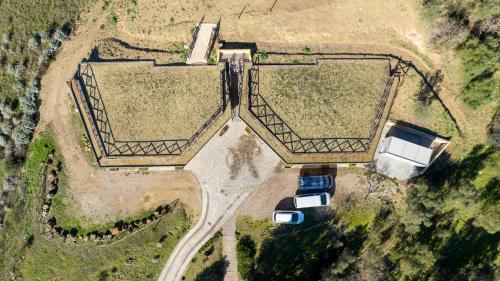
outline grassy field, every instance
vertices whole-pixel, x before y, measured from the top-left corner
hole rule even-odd
[[[111,246],[105,247],[99,247],[91,243],[68,244],[59,238],[47,239],[40,231],[42,226],[37,223],[38,211],[41,203],[36,191],[40,185],[40,176],[43,171],[43,163],[49,154],[56,146],[51,136],[46,134],[33,141],[30,145],[27,159],[24,166],[25,179],[14,195],[12,207],[6,215],[6,223],[5,228],[0,234],[0,280],[10,280],[9,272],[13,272],[15,277],[25,280],[140,280],[155,279],[178,241],[189,229],[191,222],[182,206],[177,208],[153,227],[149,227]]]
[[[174,68],[154,67],[148,63],[127,64],[110,63],[108,64],[93,64],[92,67],[102,96],[115,138],[119,140],[153,140],[186,139],[192,136],[215,112],[220,105],[220,67],[178,67]]]
[[[192,260],[187,270],[184,275],[184,280],[189,281],[211,281],[224,280],[224,261],[222,245],[222,232],[217,232],[198,252]]]
[[[90,243],[67,244],[61,239],[47,239],[37,235],[32,245],[26,250],[25,257],[18,267],[19,273],[27,280],[156,280],[160,271],[177,242],[189,229],[190,224],[183,209],[179,208],[161,220],[159,224],[154,227],[150,227],[111,246],[103,247],[98,247]]]
[[[400,91],[397,96],[389,118],[396,120],[401,120],[433,131],[440,135],[447,137],[455,136],[457,132],[453,122],[441,104],[433,97],[430,98],[430,104],[425,104],[420,101],[418,95],[422,88],[422,77],[418,76],[414,70],[411,68]]]
[[[259,90],[261,94],[280,117],[300,136],[304,138],[325,137],[368,137],[388,76],[388,60],[335,60],[333,61],[319,61],[316,67],[287,67],[261,66],[259,72]]]

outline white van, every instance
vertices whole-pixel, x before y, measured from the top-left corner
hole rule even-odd
[[[318,193],[301,195],[297,196],[294,197],[294,204],[297,209],[304,208],[317,207],[326,206],[330,204],[331,198],[329,193],[325,192],[321,193]]]

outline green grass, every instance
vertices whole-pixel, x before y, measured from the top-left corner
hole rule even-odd
[[[186,281],[207,281],[224,280],[224,261],[222,245],[222,232],[217,232],[197,253],[193,259],[184,275]]]
[[[27,157],[23,168],[24,176],[15,193],[9,198],[12,205],[11,209],[5,213],[5,229],[0,234],[0,264],[0,280],[7,280],[7,274],[19,262],[19,258],[24,254],[27,248],[26,238],[29,237],[39,231],[39,227],[35,222],[38,216],[38,211],[42,203],[37,196],[37,190],[41,183],[40,177],[44,167],[43,163],[46,161],[48,153],[56,147],[51,136],[47,134],[43,134],[29,145]]]
[[[190,229],[191,221],[181,204],[158,223],[148,227],[111,246],[105,247],[98,247],[92,243],[85,243],[81,241],[75,244],[64,243],[62,239],[58,238],[48,239],[41,232],[41,225],[37,223],[38,213],[41,202],[36,193],[40,183],[39,179],[49,152],[57,148],[51,136],[46,133],[31,143],[24,169],[26,177],[22,188],[18,188],[12,199],[13,205],[10,211],[6,212],[6,225],[0,236],[0,280],[10,280],[9,273],[15,267],[15,277],[24,280],[150,280],[156,279],[168,257],[178,241]],[[73,223],[71,217],[64,218],[69,225]],[[161,248],[156,245],[161,239],[163,241]],[[67,186],[64,177],[61,187]],[[60,207],[59,203],[54,205]]]
[[[500,173],[499,175],[500,167],[500,150],[497,149],[492,155],[485,160],[484,166],[478,173],[477,177],[473,180],[473,184],[479,189],[483,189],[495,178],[500,178]]]
[[[267,220],[256,221],[246,217],[237,219],[237,230],[241,238],[247,235],[255,242],[256,248],[255,270],[254,277],[255,280],[318,280],[320,276],[322,263],[324,263],[323,256],[330,251],[338,237],[335,233],[334,226],[330,225],[330,217],[317,218],[313,210],[305,209],[305,222],[299,225],[273,225]]]
[[[181,206],[162,219],[160,223],[154,227],[149,227],[112,246],[104,247],[98,247],[90,243],[79,242],[75,244],[68,244],[59,239],[47,239],[42,236],[35,236],[34,242],[26,252],[24,260],[18,265],[19,273],[27,280],[97,280],[102,276],[108,276],[108,280],[156,280],[174,247],[190,226],[190,222]],[[157,243],[163,238],[162,246],[158,247]]]
[[[30,194],[36,194],[37,190],[41,185],[41,176],[45,167],[43,163],[46,161],[48,156],[51,151],[55,151],[56,146],[53,138],[49,134],[44,134],[39,138],[32,142],[29,146],[27,159],[24,165],[24,179],[26,183],[27,192]]]
[[[350,203],[346,208],[341,211],[340,215],[341,221],[347,225],[347,231],[353,230],[359,227],[362,227],[368,229],[373,223],[378,213],[379,209],[380,202],[378,201],[368,199],[364,200],[360,199],[355,202]]]
[[[308,67],[296,66],[285,67],[261,66],[259,72],[259,92],[274,110],[299,136],[304,138],[327,137],[368,137],[377,110],[388,78],[388,60],[334,60],[332,61],[319,61],[317,66]]]

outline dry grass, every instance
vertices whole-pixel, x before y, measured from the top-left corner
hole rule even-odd
[[[92,66],[115,138],[119,140],[151,140],[188,139],[211,117],[220,105],[220,67],[154,67],[149,63],[107,63],[105,64],[93,64]]]
[[[242,120],[282,158],[284,162],[289,164],[320,163],[368,163],[372,161],[377,145],[370,145],[368,151],[364,153],[311,153],[292,153],[266,128],[252,115],[248,109],[248,98],[242,98],[240,108],[240,116]],[[380,138],[382,132],[383,126],[379,126],[373,139],[373,143],[377,144]],[[382,116],[383,124],[387,118],[390,110],[390,106],[386,106]],[[248,90],[248,75],[244,78],[243,91],[245,94]],[[390,94],[389,93],[388,101],[392,100],[395,94],[395,87],[392,87]]]
[[[418,99],[418,93],[422,79],[412,68],[408,74],[403,85],[400,90],[396,99],[390,115],[390,119],[395,120],[401,120],[433,131],[440,135],[447,137],[455,136],[457,131],[451,119],[443,107],[437,100],[433,100],[429,105],[425,105],[420,101]]]
[[[318,61],[318,65],[313,67],[280,67],[268,66],[260,67],[259,76],[260,95],[264,97],[277,114],[300,136],[304,138],[327,137],[368,137],[385,86],[388,78],[388,60],[333,60],[331,61]]]

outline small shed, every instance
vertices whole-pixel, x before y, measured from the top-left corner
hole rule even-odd
[[[432,149],[401,139],[392,136],[384,139],[382,145],[380,152],[381,155],[385,155],[391,158],[402,161],[415,166],[420,167],[427,167],[430,163],[433,151]]]

